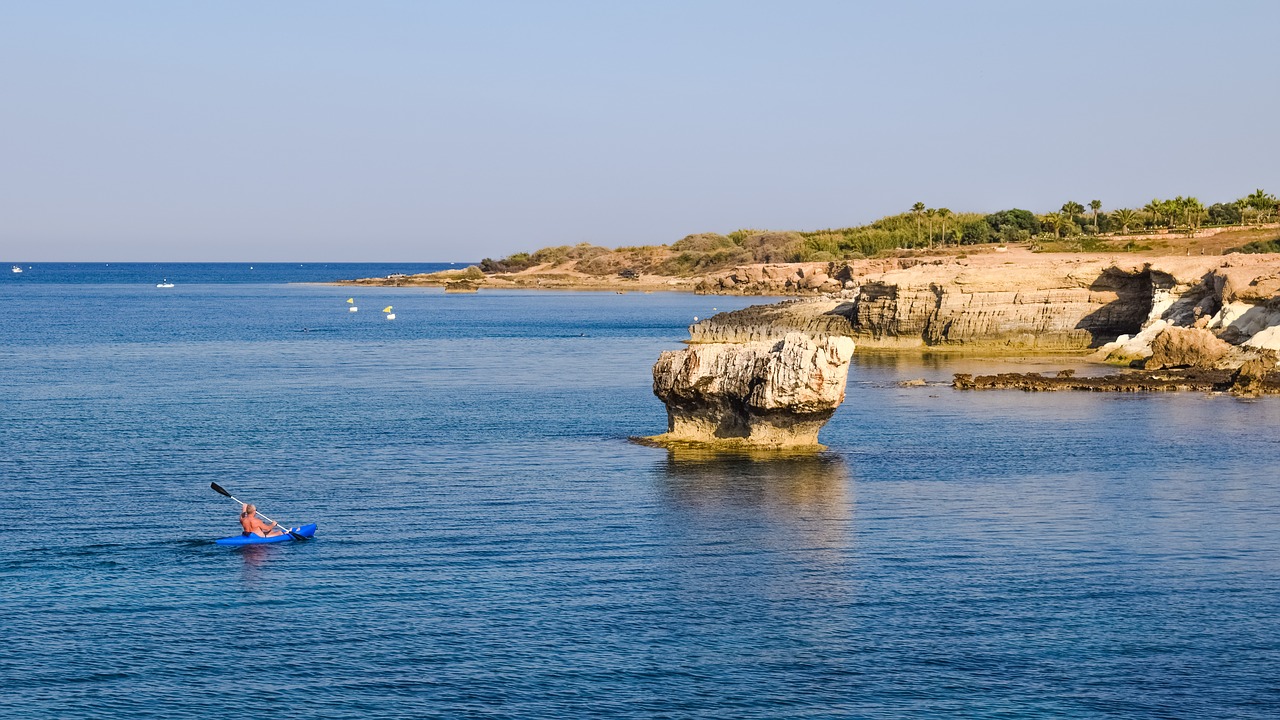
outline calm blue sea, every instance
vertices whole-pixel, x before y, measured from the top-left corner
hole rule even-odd
[[[13,718],[1065,718],[1275,718],[1280,708],[1280,400],[1199,395],[958,393],[943,385],[903,388],[896,381],[976,369],[972,360],[858,354],[845,404],[822,434],[831,450],[817,457],[769,461],[673,454],[626,441],[665,429],[665,409],[651,394],[650,368],[659,351],[678,347],[692,318],[761,300],[660,294],[489,292],[446,296],[439,289],[347,288],[295,283],[420,270],[421,266],[112,265],[36,265],[0,281],[0,713]],[[214,480],[280,521],[320,523],[313,542],[229,550],[210,541],[237,533],[237,506],[208,489]]]
[[[0,263],[0,287],[12,281],[27,284],[123,284],[154,285],[168,281],[176,286],[192,284],[266,284],[312,282],[327,282],[365,277],[384,277],[393,273],[416,274],[463,268],[472,263],[460,262],[442,263],[32,263]],[[13,267],[19,268],[21,273],[12,272]]]

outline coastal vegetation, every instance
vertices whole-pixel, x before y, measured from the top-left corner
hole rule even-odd
[[[684,276],[751,264],[767,263],[840,261],[888,255],[904,251],[933,250],[996,243],[1026,243],[1033,251],[1149,251],[1151,238],[1180,235],[1193,238],[1204,229],[1259,226],[1275,221],[1280,205],[1275,196],[1260,189],[1235,200],[1206,205],[1196,197],[1155,198],[1140,208],[1119,208],[1107,211],[1102,200],[1091,199],[1086,205],[1070,199],[1057,210],[1040,214],[1016,207],[992,213],[956,212],[944,207],[934,208],[918,201],[906,211],[859,226],[809,231],[736,230],[725,234],[699,232],[667,245],[611,248],[585,243],[517,253],[501,259],[484,258],[479,268],[489,274],[517,273],[532,268],[551,269],[572,266],[576,272],[601,276],[646,274]],[[1280,238],[1253,238],[1234,249],[1244,252],[1270,252],[1280,244]]]

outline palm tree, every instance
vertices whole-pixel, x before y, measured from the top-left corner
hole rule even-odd
[[[1134,210],[1125,208],[1114,211],[1111,215],[1113,220],[1121,225],[1122,233],[1128,233],[1130,226],[1136,224],[1139,218],[1138,213]]]
[[[1078,214],[1084,212],[1084,207],[1078,203],[1071,201],[1067,201],[1061,208],[1060,213],[1063,217],[1061,221],[1063,229],[1069,228],[1075,225],[1075,219]]]
[[[947,218],[953,213],[947,208],[937,208],[937,213],[941,220],[941,225],[942,229],[941,233],[942,239],[942,245],[946,245],[947,240],[946,223]]]
[[[1143,210],[1150,214],[1153,219],[1153,225],[1158,226],[1161,213],[1161,201],[1154,199],[1144,206]]]
[[[1171,230],[1175,225],[1178,218],[1182,213],[1185,200],[1180,195],[1171,200],[1162,201],[1163,213],[1169,218],[1169,223]]]
[[[911,212],[915,215],[917,224],[917,246],[919,246],[921,238],[921,219],[926,207],[924,203],[920,202],[916,202],[911,208]]]
[[[1187,223],[1189,236],[1193,237],[1202,220],[1204,213],[1204,206],[1197,198],[1193,197],[1181,198],[1181,203]]]
[[[1054,228],[1056,238],[1061,238],[1061,231],[1064,226],[1064,215],[1061,213],[1047,213],[1043,218],[1043,222]]]
[[[1239,223],[1242,227],[1245,223],[1245,217],[1246,211],[1250,206],[1247,198],[1240,198],[1230,204],[1239,212],[1240,218]]]
[[[1260,188],[1246,198],[1251,206],[1257,211],[1260,222],[1265,222],[1276,207],[1277,203],[1276,197],[1267,193]]]
[[[1098,217],[1102,204],[1100,200],[1094,199],[1089,202],[1089,207],[1093,215],[1093,223],[1095,236],[1098,232]]]
[[[928,219],[928,226],[929,230],[928,239],[928,247],[933,248],[933,219],[937,211],[932,208],[925,209],[925,214]]]

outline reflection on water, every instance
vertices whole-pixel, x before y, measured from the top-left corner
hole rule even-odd
[[[850,382],[857,382],[865,376],[873,376],[883,382],[885,371],[896,374],[898,380],[924,377],[932,381],[950,382],[955,373],[986,374],[1017,372],[1037,372],[1051,374],[1063,369],[1071,369],[1079,376],[1106,375],[1117,371],[1113,366],[1087,361],[1084,355],[1077,354],[1017,355],[993,355],[975,351],[953,350],[937,352],[895,352],[859,347],[851,361]]]
[[[736,521],[753,520],[761,523],[773,542],[785,540],[779,535],[787,533],[811,547],[847,549],[852,543],[852,525],[855,501],[849,469],[841,456],[825,453],[780,454],[776,452],[758,453],[745,452],[721,453],[689,448],[670,448],[663,470],[662,496],[671,507],[682,512],[707,518],[717,516]],[[741,527],[750,527],[756,524],[749,522]]]
[[[681,586],[682,597],[744,606],[742,612],[755,616],[787,612],[780,607],[815,601],[841,607],[856,596],[851,565],[854,560],[854,493],[849,470],[841,456],[824,453],[793,455],[735,453],[719,454],[689,449],[670,449],[660,480],[660,496],[667,509],[664,535],[671,564],[666,570]]]
[[[942,371],[948,368],[957,358],[956,354],[923,352],[917,353],[877,350],[858,347],[853,357],[853,367],[899,370],[915,370],[926,369]]]
[[[745,452],[721,453],[690,448],[671,448],[665,464],[665,494],[674,504],[686,507],[745,506],[765,508],[784,516],[807,517],[816,512],[825,517],[852,519],[853,495],[848,467],[839,455],[811,452],[789,455],[772,452]]]
[[[246,586],[253,587],[261,583],[262,567],[269,561],[274,548],[269,545],[242,545],[234,549],[235,553],[239,554],[243,561],[243,566],[241,572],[241,580]]]

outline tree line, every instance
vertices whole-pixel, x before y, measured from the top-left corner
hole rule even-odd
[[[1197,197],[1156,198],[1140,208],[1121,208],[1107,212],[1097,198],[1085,204],[1067,200],[1057,211],[1039,214],[1017,207],[988,214],[956,212],[944,207],[932,208],[919,201],[906,211],[861,226],[803,232],[785,232],[743,229],[726,234],[708,233],[693,234],[669,245],[611,249],[590,244],[544,248],[532,253],[517,253],[499,260],[484,258],[480,267],[487,273],[516,272],[537,265],[556,267],[572,262],[577,271],[605,275],[625,271],[679,276],[745,264],[847,260],[894,250],[1068,238],[1088,239],[1107,235],[1180,230],[1193,234],[1202,227],[1257,224],[1274,221],[1280,206],[1275,196],[1260,189],[1237,200],[1205,206]]]
[[[1011,242],[1049,235],[1059,238],[1083,235],[1128,234],[1164,229],[1185,231],[1191,235],[1202,227],[1260,224],[1274,220],[1280,205],[1274,195],[1259,189],[1250,194],[1229,202],[1221,202],[1206,206],[1195,196],[1179,196],[1168,199],[1155,198],[1141,208],[1122,208],[1103,213],[1103,203],[1096,199],[1089,201],[1087,207],[1075,201],[1066,201],[1059,210],[1038,215],[1016,208],[986,215],[982,219],[987,226],[987,232],[971,221],[953,227],[950,233],[943,224],[940,234],[935,233],[933,219],[942,215],[941,211],[916,203],[909,212],[916,219],[917,235],[909,247],[931,247],[937,244],[971,244],[977,242]],[[919,230],[928,228],[923,236]]]

